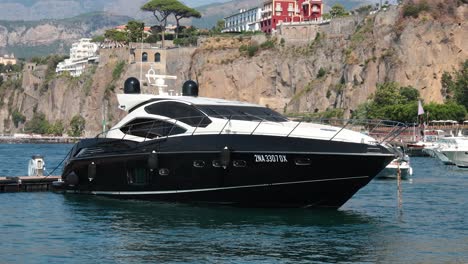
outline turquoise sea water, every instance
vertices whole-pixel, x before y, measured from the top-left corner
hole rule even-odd
[[[397,204],[396,182],[391,180],[374,180],[339,210],[265,209],[246,209],[212,206],[203,206],[137,201],[123,201],[91,196],[48,193],[0,193],[0,263],[248,263],[468,263],[468,171],[443,165],[431,158],[412,158],[414,173],[412,181],[403,182],[403,208],[399,210]],[[72,145],[0,145],[0,176],[26,174],[28,157],[38,153],[44,154],[48,169],[52,170],[68,151]]]

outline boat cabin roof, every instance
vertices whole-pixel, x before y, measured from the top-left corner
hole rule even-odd
[[[200,97],[186,96],[161,96],[146,94],[118,94],[119,108],[126,111],[130,112],[138,108],[151,102],[170,100],[175,101],[184,102],[188,104],[197,105],[208,105],[231,106],[237,106],[260,107],[264,107],[259,105],[243,102],[237,101],[233,101],[215,98]]]

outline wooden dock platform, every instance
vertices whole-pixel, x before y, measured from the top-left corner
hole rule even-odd
[[[21,176],[17,177],[0,177],[0,193],[5,192],[44,192],[52,190],[52,185],[54,181],[57,181],[62,178],[59,176],[43,176],[39,177],[27,176]]]

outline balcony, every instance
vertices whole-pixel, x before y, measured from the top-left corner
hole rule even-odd
[[[282,7],[276,7],[275,10],[277,12],[282,12],[283,11]]]

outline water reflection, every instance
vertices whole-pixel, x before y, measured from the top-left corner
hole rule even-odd
[[[372,257],[373,247],[368,244],[378,227],[378,221],[370,217],[353,211],[282,209],[249,209],[214,206],[203,206],[137,201],[128,201],[89,196],[65,195],[67,205],[72,205],[72,210],[76,217],[95,223],[90,231],[87,227],[83,232],[99,233],[102,228],[110,229],[119,250],[113,251],[113,256],[119,259],[129,259],[138,258],[137,262],[154,261],[191,261],[202,259],[210,262],[231,260],[243,262],[272,261],[284,260],[298,262],[317,261],[321,262],[364,261]]]

